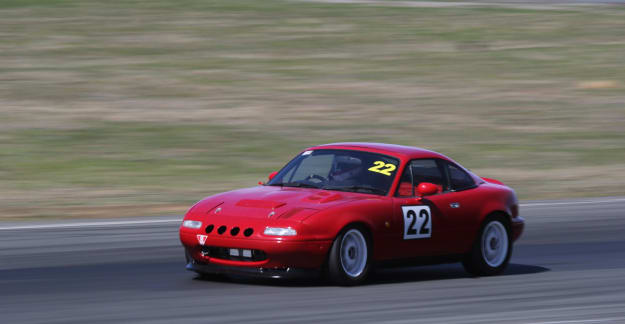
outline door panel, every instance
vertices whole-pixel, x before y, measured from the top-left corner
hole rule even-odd
[[[471,179],[465,180],[466,172],[459,167],[439,159],[418,159],[410,161],[401,178],[397,193],[398,197],[393,198],[393,221],[392,225],[394,246],[390,254],[395,258],[401,258],[463,253],[469,250],[479,226],[477,214],[482,203],[479,192],[480,188],[475,186]],[[411,196],[416,193],[415,186],[423,182],[429,182],[441,187],[441,191],[437,194],[420,198]]]
[[[440,218],[445,230],[443,239],[439,241],[441,249],[444,253],[462,253],[469,250],[475,234],[475,220],[476,202],[469,197],[473,196],[468,190],[461,192],[450,192],[426,197],[432,204],[436,206],[440,215],[445,215]]]
[[[392,225],[395,244],[396,249],[391,252],[394,258],[409,258],[414,257],[436,255],[441,253],[440,244],[441,239],[445,236],[443,222],[438,208],[429,201],[422,200],[418,202],[415,198],[394,198],[393,209],[393,221]]]
[[[479,194],[477,188],[458,192],[447,192],[422,198],[419,204],[414,203],[415,199],[394,198],[394,211],[393,226],[396,230],[395,234],[396,240],[400,242],[397,245],[405,257],[411,257],[450,254],[464,253],[469,250],[479,228],[478,217],[480,202],[476,199]],[[419,211],[429,212],[430,224],[425,223],[426,214]],[[429,230],[429,235],[421,234],[421,230]]]

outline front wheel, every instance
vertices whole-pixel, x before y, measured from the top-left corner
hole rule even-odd
[[[474,275],[481,276],[487,276],[499,274],[507,267],[511,255],[512,245],[508,228],[504,222],[498,218],[490,218],[485,221],[481,228],[479,235],[475,241],[471,251],[465,257],[463,261],[463,265],[466,271]]]
[[[348,227],[335,239],[329,255],[328,266],[328,273],[331,280],[335,283],[341,285],[356,285],[364,281],[369,273],[370,263],[370,256],[369,241],[366,233],[357,227]]]

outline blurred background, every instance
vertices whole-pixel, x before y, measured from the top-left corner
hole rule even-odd
[[[496,178],[516,189],[521,199],[625,195],[625,6],[506,2],[485,6],[468,2],[371,1],[177,0],[92,1],[88,0],[1,0],[0,5],[0,219],[182,215],[195,200],[220,191],[255,185],[307,146],[338,141],[375,141],[423,147],[444,153],[480,175]]]

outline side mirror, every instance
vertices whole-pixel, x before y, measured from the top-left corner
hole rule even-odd
[[[417,192],[419,196],[423,196],[432,195],[438,193],[439,189],[440,188],[436,185],[431,183],[425,182],[423,182],[419,184],[417,188]]]
[[[271,181],[278,173],[279,172],[275,171],[271,173],[270,173],[268,177],[269,181]]]

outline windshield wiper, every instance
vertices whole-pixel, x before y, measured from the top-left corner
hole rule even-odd
[[[312,184],[299,182],[281,182],[283,183],[270,184],[273,186],[289,187],[293,187],[312,188],[319,189],[319,187]]]
[[[386,191],[375,187],[362,185],[349,185],[347,186],[325,186],[321,188],[324,189],[328,190],[349,191],[365,191],[377,194],[384,195],[386,194]]]

